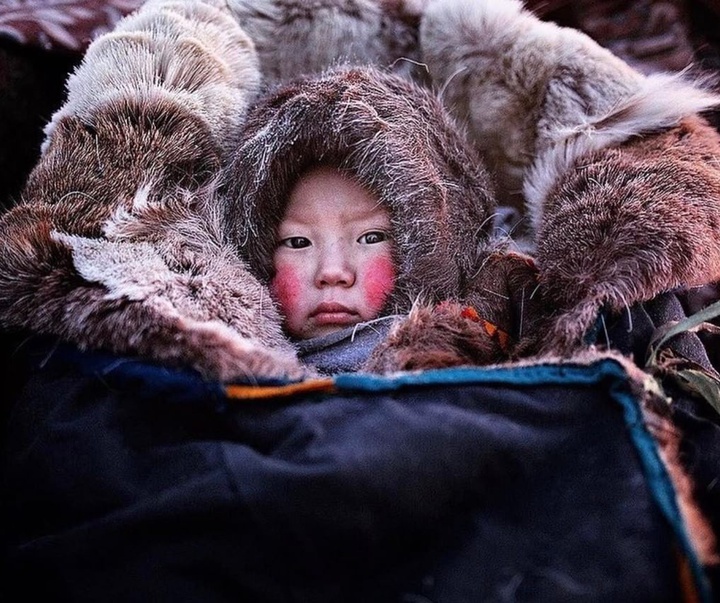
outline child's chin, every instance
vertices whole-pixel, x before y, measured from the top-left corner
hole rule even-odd
[[[305,332],[303,339],[307,339],[329,335],[360,323],[362,319],[355,315],[349,320],[330,321],[320,324],[315,324]]]

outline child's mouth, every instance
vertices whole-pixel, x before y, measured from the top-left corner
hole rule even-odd
[[[356,323],[359,317],[355,311],[341,304],[334,302],[323,302],[316,307],[309,316],[311,317],[317,325],[348,325]]]

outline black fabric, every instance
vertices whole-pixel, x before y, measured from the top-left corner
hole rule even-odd
[[[601,323],[605,323],[605,328],[601,329],[599,324],[596,336],[597,343],[607,345],[631,356],[638,366],[645,367],[649,356],[649,347],[657,330],[662,326],[685,319],[687,314],[678,291],[664,293],[649,301],[642,304],[637,304],[623,313],[601,317]],[[709,370],[716,370],[708,357],[707,350],[698,336],[690,332],[684,332],[670,340],[667,346],[683,357],[696,363]]]
[[[680,459],[693,481],[695,495],[699,505],[712,524],[714,533],[720,535],[720,414],[704,399],[682,388],[672,372],[657,374],[665,392],[672,400],[670,408],[672,421],[682,434]],[[598,341],[630,355],[639,366],[645,367],[648,359],[648,347],[658,328],[687,318],[685,299],[690,291],[676,291],[662,294],[648,302],[634,306],[626,312],[616,316],[606,316],[607,331],[598,330]],[[708,344],[716,346],[720,344],[720,338],[713,336],[705,344],[697,334],[690,332],[683,332],[667,342],[663,347],[670,350],[680,363],[693,363],[715,375],[718,367],[713,364],[708,354]],[[720,589],[720,566],[709,571],[716,590]]]
[[[22,600],[82,601],[236,601],[381,602],[434,601],[677,601],[680,597],[676,559],[678,541],[668,517],[661,512],[637,448],[618,395],[628,396],[622,377],[580,367],[578,380],[567,370],[567,383],[541,383],[542,369],[520,370],[504,380],[450,385],[442,383],[291,398],[280,403],[225,400],[219,385],[200,381],[196,376],[141,363],[29,342],[13,348],[11,367],[17,380],[5,454],[2,521],[6,545],[1,594],[22,593]]]

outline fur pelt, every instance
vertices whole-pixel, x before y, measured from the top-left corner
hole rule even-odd
[[[226,0],[237,21],[254,42],[259,56],[262,74],[268,84],[276,84],[295,79],[299,76],[316,74],[341,65],[375,65],[405,76],[423,77],[424,71],[418,61],[417,32],[420,12],[429,0]]]
[[[664,290],[705,285],[720,278],[720,138],[715,130],[699,117],[689,117],[669,131],[635,139],[613,149],[608,149],[583,158],[582,165],[564,174],[548,197],[538,238],[537,249],[542,292],[547,304],[558,313],[545,347],[571,350],[595,320],[600,309],[619,311],[638,301],[647,301]]]
[[[117,23],[113,31],[98,38],[87,48],[81,68],[71,75],[67,83],[67,100],[46,127],[46,150],[56,125],[68,116],[87,124],[93,124],[98,107],[122,105],[132,99],[141,103],[166,99],[171,105],[184,108],[197,119],[203,121],[209,130],[213,144],[225,152],[233,151],[248,106],[259,89],[261,79],[258,60],[252,40],[235,23],[223,0],[150,0],[139,10]]]
[[[504,350],[506,359],[510,359],[536,351],[538,338],[543,336],[541,330],[547,310],[544,299],[537,294],[539,286],[539,271],[536,263],[531,256],[511,251],[497,241],[491,252],[478,264],[473,277],[468,283],[461,298],[462,303],[473,308],[482,319],[495,325],[509,336],[509,343]]]
[[[459,130],[432,94],[400,77],[369,68],[336,69],[316,78],[298,80],[265,97],[250,113],[244,137],[228,175],[227,221],[235,226],[239,247],[246,248],[250,265],[264,282],[271,278],[276,231],[284,212],[291,188],[306,169],[321,162],[345,169],[378,198],[389,211],[397,274],[396,285],[387,310],[391,312],[406,312],[420,296],[431,302],[457,298],[474,271],[489,242],[494,201],[492,181],[481,160],[463,138]]]
[[[543,22],[524,10],[518,0],[450,0],[430,4],[422,19],[421,36],[423,55],[447,102],[465,119],[479,147],[486,151],[501,175],[501,186],[523,191],[534,234],[540,278],[539,295],[556,314],[548,320],[545,350],[570,352],[578,346],[604,304],[615,310],[676,287],[702,285],[720,278],[720,136],[698,114],[720,103],[720,96],[679,76],[640,74],[580,32]]]
[[[473,277],[456,299],[433,304],[421,301],[415,304],[407,317],[396,319],[386,340],[379,345],[363,368],[372,372],[390,373],[399,370],[414,370],[466,365],[481,366],[511,361],[531,354],[538,349],[546,310],[540,298],[535,295],[538,285],[538,269],[531,257],[498,247],[482,258]]]
[[[0,219],[0,324],[5,329],[20,329],[65,339],[84,349],[99,349],[197,369],[209,378],[297,377],[304,374],[282,334],[279,317],[264,287],[247,271],[237,252],[226,240],[216,195],[218,173],[233,131],[257,88],[259,80],[252,45],[229,16],[211,3],[198,2],[152,2],[120,24],[117,30],[96,40],[68,84],[68,100],[52,120],[40,162],[30,177],[21,203]]]
[[[435,306],[422,303],[416,304],[407,316],[396,320],[386,338],[375,348],[363,367],[363,371],[386,374],[401,371],[425,370],[467,365],[474,366],[494,364],[508,360],[509,335],[484,319],[471,307],[455,302],[443,302]]]
[[[466,123],[471,136],[498,174],[501,199],[511,199],[517,204],[528,203],[533,225],[538,227],[545,195],[560,174],[585,154],[623,142],[634,135],[676,125],[683,117],[708,109],[718,103],[718,96],[680,77],[664,74],[642,75],[582,32],[540,20],[524,9],[520,0],[444,0],[432,2],[424,12],[420,28],[421,52],[435,86],[454,115]]]

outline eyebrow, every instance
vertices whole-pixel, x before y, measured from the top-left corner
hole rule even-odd
[[[391,220],[391,216],[388,210],[381,206],[379,207],[375,207],[367,211],[361,212],[354,212],[349,215],[343,215],[342,217],[343,221],[371,221],[379,218],[386,219],[390,224]],[[294,216],[284,216],[279,223],[279,225],[285,223],[312,224],[313,222],[302,215],[298,215]]]

